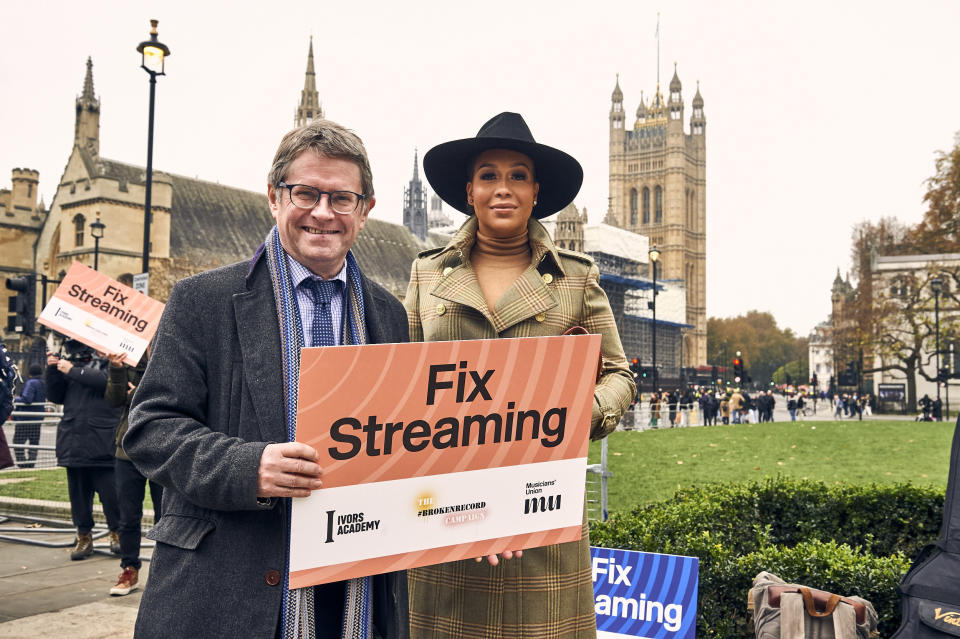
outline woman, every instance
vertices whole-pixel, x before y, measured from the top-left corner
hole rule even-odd
[[[521,115],[503,112],[486,123],[475,137],[441,144],[424,155],[424,171],[433,189],[447,203],[470,216],[446,247],[422,253],[414,265],[405,299],[412,342],[506,337],[555,336],[574,326],[583,326],[589,332],[602,334],[602,374],[595,388],[590,437],[598,440],[613,430],[630,404],[636,390],[607,300],[598,282],[598,270],[588,256],[556,248],[538,219],[557,212],[573,201],[583,179],[580,164],[564,152],[535,142]],[[584,518],[582,541],[526,550],[515,558],[500,563],[495,555],[480,563],[468,559],[414,570],[409,572],[412,637],[594,637],[596,632],[587,525]]]

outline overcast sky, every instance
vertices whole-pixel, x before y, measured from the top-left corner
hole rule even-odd
[[[829,314],[829,290],[837,269],[849,270],[850,230],[857,221],[893,215],[910,224],[922,218],[924,182],[933,173],[935,152],[949,148],[960,123],[959,44],[960,2],[613,2],[567,3],[531,1],[435,2],[188,2],[169,0],[149,6],[131,2],[6,2],[0,32],[0,187],[9,188],[10,169],[26,166],[40,171],[40,190],[49,206],[72,146],[75,97],[81,92],[87,55],[93,57],[95,89],[101,100],[101,156],[143,166],[146,160],[148,77],[140,68],[136,44],[147,38],[150,18],[160,19],[160,39],[171,48],[166,76],[158,79],[154,165],[157,169],[262,191],[278,139],[290,128],[303,84],[309,36],[313,34],[318,88],[325,115],[359,132],[370,153],[378,199],[372,215],[400,223],[403,189],[412,172],[414,147],[422,152],[443,141],[472,136],[489,117],[506,110],[522,112],[538,141],[564,149],[582,162],[586,177],[576,204],[589,210],[591,222],[603,219],[608,197],[608,118],[611,94],[618,71],[630,127],[642,91],[649,97],[657,84],[656,12],[661,11],[660,77],[664,93],[677,61],[688,122],[698,79],[707,120],[707,315],[726,318],[753,309],[773,312],[779,324],[804,335]]]

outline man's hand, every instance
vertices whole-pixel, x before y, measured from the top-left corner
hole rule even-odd
[[[47,356],[47,366],[56,366],[60,360],[59,356],[56,354],[48,351]]]
[[[522,557],[522,550],[518,550],[516,551],[504,551],[500,553],[503,559],[509,560],[515,557],[518,558]],[[499,558],[497,554],[487,555],[486,559],[491,566],[497,566],[499,563]],[[478,557],[474,560],[477,562],[481,562],[484,558]]]
[[[258,472],[258,489],[257,496],[262,498],[275,497],[308,497],[312,491],[322,487],[320,477],[323,471],[317,463],[318,454],[313,447],[297,442],[269,444],[264,448],[260,461]]]
[[[122,353],[112,353],[107,355],[107,358],[111,367],[120,368],[123,366],[123,361],[125,357],[125,354],[121,352]]]
[[[65,375],[69,373],[72,368],[74,367],[73,363],[65,359],[58,359],[56,363],[57,370]]]

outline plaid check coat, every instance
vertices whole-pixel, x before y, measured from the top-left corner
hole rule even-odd
[[[468,259],[478,224],[471,216],[445,248],[423,252],[412,266],[411,278],[405,298],[411,341],[438,341],[506,337],[555,336],[578,324],[589,332],[602,334],[603,374],[595,389],[591,437],[599,440],[614,429],[634,397],[635,387],[605,293],[600,286],[598,269],[587,255],[556,248],[542,225],[532,217],[527,229],[532,255],[531,264],[498,301],[494,309],[488,308]],[[486,639],[515,638],[570,638],[595,637],[596,631],[588,532],[585,515],[581,541],[525,550],[522,558],[503,561],[496,567],[472,559],[409,570],[411,638],[427,639],[478,637]]]

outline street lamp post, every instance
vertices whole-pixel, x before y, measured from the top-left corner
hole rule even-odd
[[[142,56],[141,66],[150,76],[149,116],[148,121],[148,139],[145,198],[144,207],[144,225],[142,267],[142,273],[149,273],[150,229],[151,220],[152,168],[154,119],[156,76],[165,75],[164,68],[165,58],[171,54],[169,48],[158,40],[157,26],[158,20],[151,20],[150,40],[142,42],[136,47]]]
[[[935,298],[935,340],[936,362],[936,395],[939,403],[940,398],[940,369],[940,341],[939,318],[939,298],[943,285],[943,280],[938,277],[931,280],[930,284]],[[942,418],[942,407],[941,409],[941,420]]]
[[[657,262],[660,256],[660,252],[655,245],[648,250],[648,254],[651,266],[653,290],[652,299],[649,306],[652,311],[651,349],[652,353],[653,383],[654,392],[659,392],[657,363],[656,352],[656,301],[657,297],[656,270]]]
[[[98,270],[99,242],[104,235],[105,224],[102,223],[98,213],[96,220],[90,224],[90,232],[95,241],[94,270]]]

